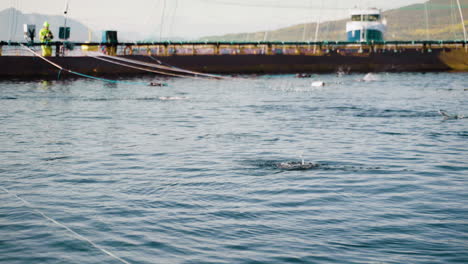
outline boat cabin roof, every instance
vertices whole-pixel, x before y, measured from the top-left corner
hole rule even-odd
[[[369,9],[357,9],[351,10],[350,14],[351,16],[358,15],[373,15],[380,16],[381,12],[379,9],[375,8],[371,8]]]

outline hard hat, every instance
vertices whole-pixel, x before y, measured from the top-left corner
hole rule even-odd
[[[50,25],[46,20],[43,25],[45,27],[49,27]]]

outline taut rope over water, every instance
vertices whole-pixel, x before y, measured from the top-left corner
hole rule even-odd
[[[97,54],[95,53],[91,56],[98,59],[102,59],[99,57],[103,57],[108,58],[114,60],[124,61],[125,62],[139,65],[144,66],[156,68],[163,70],[177,72],[182,73],[191,74],[195,76],[199,76],[204,77],[216,79],[229,79],[231,78],[217,75],[198,72],[183,69],[174,67],[174,66],[171,67],[163,65],[135,60],[115,56],[111,56],[102,54]],[[181,77],[189,77],[187,76],[178,76]],[[145,70],[147,69],[142,69]],[[164,74],[166,73],[161,73]]]
[[[101,251],[107,255],[125,264],[130,264],[129,262],[119,257],[105,249],[99,246],[89,239],[77,233],[70,228],[54,219],[48,216],[39,210],[35,208],[32,204],[20,197],[16,194],[11,192],[5,188],[1,186],[0,187],[4,192],[13,196],[19,200],[25,205],[31,209],[36,213],[55,224],[65,229],[72,234],[76,238],[83,241],[87,242],[95,248]]]
[[[59,69],[59,76],[62,71],[68,72],[75,75],[87,78],[106,82],[113,83],[124,83],[128,84],[147,85],[151,85],[151,82],[150,84],[141,82],[134,82],[126,81],[112,80],[93,76],[77,72],[64,68],[61,66],[42,56],[28,47],[20,43],[21,46],[36,56],[40,58],[58,69]]]
[[[189,76],[165,72],[154,70],[149,69],[135,66],[107,59],[102,58],[97,56],[93,56],[87,55],[89,56],[96,59],[104,61],[110,63],[126,67],[140,70],[144,71],[151,72],[163,75],[171,76],[175,77],[179,77],[192,78],[198,79],[197,77]]]

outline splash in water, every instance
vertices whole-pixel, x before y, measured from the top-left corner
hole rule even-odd
[[[380,77],[378,75],[371,73],[369,73],[365,75],[360,81],[365,82],[367,82],[380,81]]]
[[[171,96],[161,96],[163,97],[159,97],[159,99],[164,101],[167,100],[185,100],[189,98],[185,97]]]
[[[276,167],[280,169],[287,170],[306,170],[316,168],[320,167],[319,166],[319,164],[310,162],[305,162],[303,158],[302,157],[300,162],[294,161],[296,162],[281,162],[276,164]]]

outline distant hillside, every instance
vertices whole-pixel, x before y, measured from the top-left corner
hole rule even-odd
[[[58,40],[58,30],[60,26],[63,26],[64,20],[63,16],[56,16],[36,14],[24,14],[15,9],[10,8],[0,11],[0,40],[6,41],[10,40],[10,33],[13,28],[12,41],[23,41],[23,24],[36,24],[36,40],[38,40],[38,34],[45,20],[51,24],[51,29],[55,36],[55,40]],[[88,40],[88,28],[80,22],[69,18],[67,21],[67,26],[71,27],[71,41],[83,41]],[[91,39],[96,40],[100,40],[94,33]],[[17,18],[15,24],[15,17]]]
[[[425,4],[415,4],[383,12],[384,17],[386,17],[388,24],[388,30],[386,34],[386,40],[422,40],[426,39],[426,27]],[[429,26],[429,38],[436,40],[444,40],[463,39],[463,32],[459,12],[455,1],[449,0],[430,0],[427,4],[428,8]],[[267,32],[267,41],[313,41],[315,33],[316,23],[308,23],[296,25]],[[345,30],[347,19],[331,21],[321,23],[319,33],[318,40],[346,40],[346,34]],[[220,36],[214,36],[202,38],[203,40],[216,41],[260,41],[264,40],[265,32],[248,33],[230,34]],[[468,0],[460,0],[465,21],[465,24],[468,28]]]

